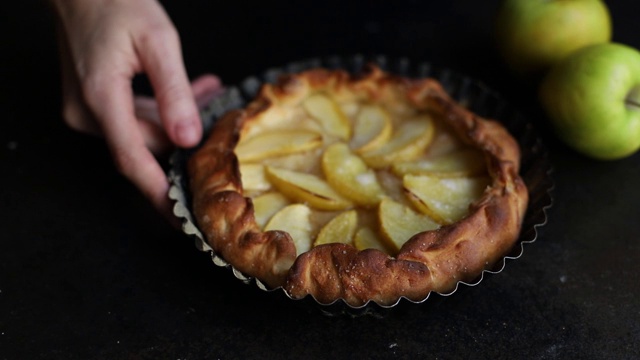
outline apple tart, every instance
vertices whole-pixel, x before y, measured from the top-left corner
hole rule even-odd
[[[312,295],[320,303],[327,304],[342,298],[349,306],[359,307],[372,300],[381,305],[395,304],[402,296],[416,302],[425,299],[431,291],[442,293],[452,292],[459,281],[471,281],[507,254],[518,238],[528,201],[528,191],[519,174],[520,152],[518,144],[500,123],[479,117],[455,102],[434,78],[412,79],[388,73],[372,65],[363,74],[353,75],[343,70],[314,69],[284,76],[276,83],[264,85],[255,99],[242,109],[229,111],[218,120],[208,138],[189,160],[188,165],[194,217],[208,244],[237,270],[261,281],[271,288],[282,287],[292,299]]]

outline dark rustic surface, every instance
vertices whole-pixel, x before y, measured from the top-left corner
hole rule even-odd
[[[548,223],[519,260],[508,262],[504,272],[487,278],[478,286],[426,304],[402,307],[381,317],[330,317],[239,282],[225,269],[214,266],[207,255],[196,250],[192,241],[163,222],[131,185],[116,173],[102,140],[68,131],[60,119],[60,95],[53,21],[44,2],[31,0],[5,5],[0,15],[1,60],[0,120],[0,359],[152,359],[343,358],[437,358],[632,359],[640,357],[640,206],[640,154],[616,162],[600,162],[584,158],[561,145],[548,130],[530,89],[508,75],[496,55],[491,43],[491,23],[497,1],[392,2],[378,1],[348,6],[339,1],[307,2],[302,5],[250,5],[204,1],[164,1],[182,36],[187,70],[191,76],[213,71],[230,84],[274,66],[306,58],[360,53],[407,57],[447,67],[477,79],[501,93],[537,127],[549,149],[556,186]],[[609,1],[614,23],[614,40],[640,48],[637,1]],[[145,91],[143,81],[135,85]]]

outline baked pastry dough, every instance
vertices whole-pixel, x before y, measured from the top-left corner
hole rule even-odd
[[[257,278],[271,288],[282,287],[293,299],[312,295],[319,303],[331,303],[339,299],[354,307],[373,301],[382,305],[394,304],[403,296],[416,302],[425,299],[431,291],[442,293],[452,292],[459,281],[471,281],[507,254],[517,240],[528,201],[527,188],[519,175],[520,153],[518,144],[500,123],[480,117],[454,102],[435,79],[412,79],[387,73],[371,65],[364,74],[356,76],[341,70],[314,69],[282,77],[276,84],[263,86],[258,95],[246,108],[228,112],[216,123],[209,137],[188,162],[194,216],[198,226],[214,251],[242,273]]]

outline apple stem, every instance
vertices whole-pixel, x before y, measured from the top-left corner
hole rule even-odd
[[[640,109],[640,86],[635,86],[637,87],[632,88],[629,92],[625,98],[625,104],[628,108],[639,109]]]

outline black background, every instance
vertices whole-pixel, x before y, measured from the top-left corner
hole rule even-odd
[[[91,359],[402,358],[465,359],[469,358],[586,359],[631,359],[640,357],[640,216],[640,154],[615,162],[598,162],[574,153],[554,138],[538,108],[532,87],[510,77],[493,49],[491,28],[497,1],[457,0],[453,1],[279,2],[164,1],[165,6],[181,34],[186,65],[191,78],[206,72],[216,73],[228,84],[295,60],[333,55],[376,54],[433,62],[480,80],[501,93],[535,125],[549,149],[554,169],[555,203],[536,243],[526,247],[522,258],[508,263],[504,271],[448,298],[394,310],[382,317],[329,317],[239,282],[225,269],[214,266],[207,254],[197,251],[192,241],[166,224],[127,181],[116,173],[103,141],[67,130],[60,117],[59,77],[53,18],[44,1],[28,0],[3,5],[0,20],[0,91],[0,359]],[[614,24],[614,40],[640,48],[638,1],[608,1]],[[143,80],[135,85],[142,91],[148,90]]]

